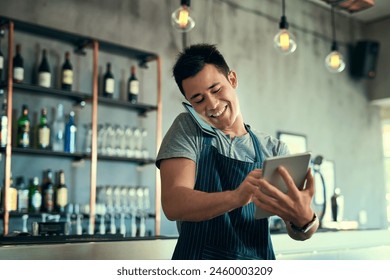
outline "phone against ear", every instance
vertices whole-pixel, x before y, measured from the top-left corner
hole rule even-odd
[[[213,136],[217,134],[216,133],[214,130],[214,128],[201,118],[195,110],[191,105],[185,102],[182,102],[182,103],[184,107],[190,114],[195,121],[202,130],[204,132],[213,135]]]

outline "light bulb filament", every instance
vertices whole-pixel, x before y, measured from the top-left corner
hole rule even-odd
[[[335,53],[331,55],[330,60],[330,65],[331,67],[336,69],[337,68],[340,66],[340,56],[336,53]]]
[[[180,28],[184,28],[186,27],[188,23],[189,13],[187,9],[186,8],[182,8],[180,11],[178,20]]]
[[[282,50],[288,50],[290,46],[290,41],[289,34],[286,32],[285,32],[281,34],[279,40],[280,46]]]

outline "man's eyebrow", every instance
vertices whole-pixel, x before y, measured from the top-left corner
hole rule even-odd
[[[219,84],[219,82],[217,82],[213,84],[207,89],[212,89],[213,88]]]
[[[192,100],[196,98],[200,95],[201,95],[201,93],[197,93],[195,94],[189,98],[191,99],[189,100]],[[219,82],[217,82],[208,87],[209,90],[213,88],[219,84],[221,83]]]

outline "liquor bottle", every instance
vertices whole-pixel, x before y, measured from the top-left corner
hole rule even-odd
[[[0,146],[1,148],[5,148],[7,144],[8,126],[7,106],[7,100],[4,96],[1,112],[0,110]]]
[[[46,49],[43,49],[42,52],[42,58],[41,63],[38,69],[38,85],[40,86],[49,88],[51,85],[51,73],[47,57],[47,53]]]
[[[344,197],[341,193],[341,192],[340,188],[335,188],[334,193],[331,198],[332,219],[332,220],[336,222],[340,222],[343,220],[344,204]]]
[[[128,80],[128,101],[129,101],[134,104],[138,102],[139,86],[139,82],[136,76],[136,70],[135,66],[132,66],[131,69],[131,74]]]
[[[60,213],[65,213],[66,207],[68,203],[68,191],[67,187],[65,183],[65,175],[63,170],[59,170],[56,175],[57,175],[56,186],[56,210]]]
[[[49,170],[44,171],[42,185],[42,203],[41,210],[42,212],[51,213],[54,211],[54,199],[55,191],[53,181],[53,173],[51,169],[47,169]]]
[[[24,104],[22,107],[22,114],[18,120],[17,123],[17,135],[16,140],[17,138],[17,143],[16,143],[18,147],[27,148],[30,146],[30,122],[28,114],[28,106]]]
[[[63,65],[62,66],[61,85],[61,89],[70,91],[72,89],[73,79],[73,68],[70,62],[70,53],[67,51],[65,54],[65,61]]]
[[[67,123],[66,124],[65,128],[64,147],[64,151],[67,152],[71,153],[75,153],[76,149],[76,137],[77,127],[76,127],[74,118],[75,114],[74,111],[71,111],[69,115],[69,118]]]
[[[54,120],[52,124],[52,134],[51,132],[52,138],[52,147],[53,151],[64,151],[64,142],[65,124],[64,111],[62,103],[57,105],[56,115]]]
[[[7,207],[8,211],[17,211],[17,204],[18,196],[17,198],[18,193],[15,185],[14,184],[12,174],[10,180],[10,185],[9,190]]]
[[[111,63],[107,63],[106,68],[106,72],[103,78],[103,96],[105,97],[112,98],[114,93],[115,88],[115,84],[114,77],[111,71]]]
[[[16,54],[13,59],[13,79],[15,83],[19,83],[23,82],[24,78],[24,63],[23,58],[21,55],[21,46],[22,45],[18,44],[16,46]]]
[[[29,184],[29,212],[32,213],[39,213],[41,208],[42,202],[42,197],[39,186],[39,178],[37,177],[32,178],[34,179],[30,179]]]
[[[48,149],[50,146],[50,128],[48,124],[47,117],[47,112],[46,108],[43,108],[41,111],[41,115],[38,128],[38,147],[41,149]]]
[[[1,39],[0,42],[0,83],[3,79],[2,80],[2,75],[4,68],[4,56],[1,50]],[[0,94],[4,93],[3,92],[2,88],[1,90],[0,88]]]
[[[20,176],[16,178],[16,186],[18,194],[18,212],[25,213],[28,211],[29,191],[29,190],[25,183],[24,178],[23,176]]]

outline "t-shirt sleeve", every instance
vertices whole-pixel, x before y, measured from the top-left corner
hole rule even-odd
[[[157,168],[160,168],[161,161],[165,159],[182,157],[190,159],[196,162],[199,154],[201,142],[200,137],[201,133],[201,129],[197,126],[188,113],[182,113],[176,117],[176,118],[164,137],[162,142],[157,156],[156,163]]]

